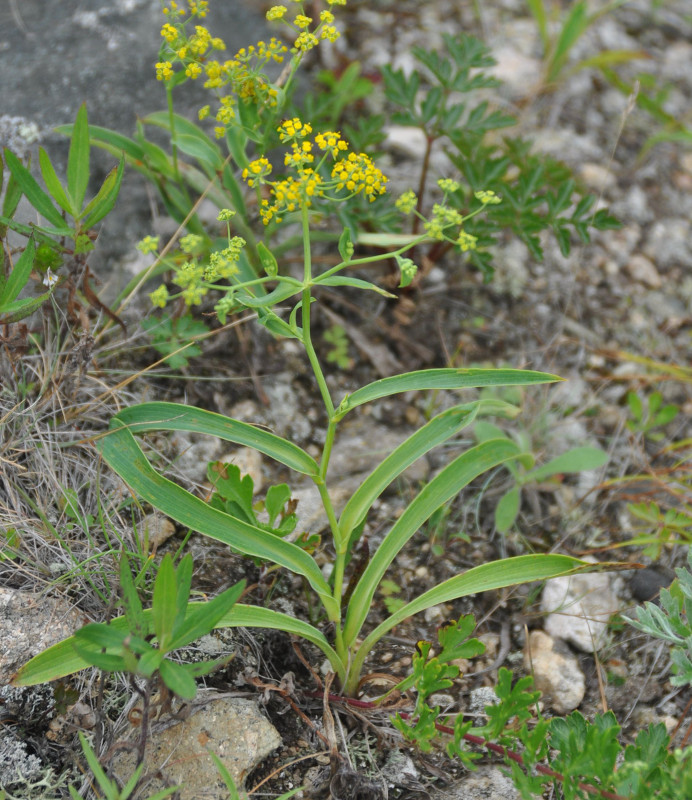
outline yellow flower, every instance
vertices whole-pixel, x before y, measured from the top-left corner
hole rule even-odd
[[[200,109],[198,113],[198,117],[200,120],[204,119],[209,116],[210,112],[210,107],[209,105],[205,105]]]
[[[155,66],[156,70],[156,80],[168,81],[173,77],[174,73],[171,62],[167,61],[163,62],[157,62]]]
[[[304,30],[308,28],[312,21],[312,18],[302,14],[298,14],[293,22],[296,28]]]
[[[320,39],[327,40],[331,42],[335,42],[341,35],[334,25],[326,25],[321,29],[320,34]]]
[[[320,14],[320,20],[325,23],[330,24],[334,22],[334,16],[331,12],[327,10],[323,10]]]
[[[312,126],[308,123],[304,123],[297,117],[285,121],[276,129],[279,134],[281,142],[287,142],[293,139],[302,139],[308,136],[312,133]]]
[[[160,34],[171,46],[178,38],[178,30],[174,26],[169,23],[165,23],[162,28]]]
[[[410,214],[415,210],[417,203],[417,196],[412,190],[408,190],[398,197],[395,203],[398,210],[405,214]]]
[[[262,157],[249,163],[247,167],[243,170],[242,175],[243,179],[247,181],[249,187],[254,187],[257,182],[264,183],[264,178],[270,174],[272,170],[272,166],[266,157]]]
[[[203,18],[207,15],[208,11],[208,0],[188,0],[189,11],[192,16],[197,16]]]
[[[164,308],[169,298],[169,293],[165,285],[160,285],[155,291],[150,293],[149,296],[153,306],[156,307]]]
[[[214,128],[214,132],[215,138],[219,139],[223,137],[225,135],[226,131],[225,127],[217,126]]]
[[[197,62],[192,62],[186,67],[185,72],[186,76],[194,80],[202,73],[202,68]]]
[[[474,192],[475,198],[480,201],[484,206],[489,204],[493,205],[498,204],[502,202],[502,198],[495,193],[494,191],[490,190],[483,190]]]
[[[460,187],[459,183],[451,179],[445,179],[447,178],[438,180],[438,185],[441,190],[446,193],[452,193],[457,192]]]
[[[477,246],[477,237],[467,233],[462,230],[459,234],[456,242],[463,252],[470,250],[475,250]]]
[[[339,132],[329,131],[317,134],[315,138],[315,142],[320,149],[324,151],[329,149],[333,158],[335,158],[339,151],[344,151],[348,149],[348,143],[341,138],[341,134]]]
[[[294,43],[294,46],[297,51],[306,52],[314,48],[319,44],[319,40],[312,32],[302,31],[296,39]]]
[[[266,14],[266,19],[270,21],[282,19],[285,15],[287,11],[287,7],[280,5],[271,7]]]
[[[137,249],[144,254],[152,253],[158,251],[159,242],[159,238],[152,236],[145,236],[136,246]]]
[[[225,208],[220,210],[217,216],[217,220],[222,221],[228,221],[236,215],[236,210]]]

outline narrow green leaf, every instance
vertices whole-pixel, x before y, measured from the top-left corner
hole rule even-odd
[[[400,475],[420,457],[456,434],[474,420],[479,408],[479,401],[469,404],[456,406],[439,414],[408,438],[380,463],[377,467],[362,483],[347,502],[339,519],[339,527],[344,537],[348,537],[365,516],[376,498]]]
[[[141,146],[132,139],[109,129],[98,126],[90,125],[88,129],[91,143],[119,157],[124,153],[129,163],[136,167],[143,168],[144,152]],[[72,124],[55,127],[56,132],[64,135],[72,136],[74,128]]]
[[[334,287],[345,286],[373,291],[384,297],[391,298],[395,298],[396,296],[377,285],[368,281],[341,275],[333,275],[320,279],[319,276],[313,280],[313,284],[318,285]]]
[[[519,455],[520,451],[516,444],[506,439],[498,439],[481,443],[471,448],[452,461],[425,486],[390,529],[370,560],[351,597],[344,626],[344,640],[349,647],[358,636],[368,614],[376,591],[387,570],[403,547],[421,526],[438,508],[458,494],[460,490],[481,474]]]
[[[114,418],[126,424],[134,433],[163,430],[175,430],[207,434],[221,439],[252,448],[300,473],[312,476],[318,475],[319,469],[316,461],[302,449],[291,442],[253,425],[235,420],[220,414],[179,404],[163,402],[151,402],[137,405],[123,410]]]
[[[193,677],[184,669],[183,665],[165,659],[161,664],[159,670],[162,679],[168,688],[179,697],[190,700],[194,699],[197,692],[197,686]]]
[[[10,173],[5,190],[5,194],[2,207],[2,217],[0,217],[0,238],[4,238],[8,224],[15,212],[23,193],[19,185],[14,176]]]
[[[118,198],[124,170],[124,160],[121,156],[120,163],[109,172],[95,197],[89,202],[79,217],[82,221],[83,229],[90,229],[112,211]]]
[[[154,632],[158,640],[160,649],[167,652],[171,649],[168,645],[172,638],[173,627],[177,612],[177,597],[176,576],[171,554],[167,552],[160,565],[156,576],[152,601],[152,609]]]
[[[136,634],[142,638],[146,638],[149,632],[144,619],[142,604],[132,575],[129,561],[124,551],[120,558],[119,574],[120,586],[125,614],[129,625],[130,631]]]
[[[501,560],[480,565],[437,585],[397,611],[372,631],[364,640],[360,647],[354,664],[351,668],[352,673],[360,665],[375,644],[390,630],[404,620],[433,606],[478,593],[535,581],[545,580],[573,572],[590,571],[604,568],[603,564],[597,565],[564,555],[548,554],[530,554]]]
[[[572,449],[551,460],[547,463],[527,473],[524,480],[541,481],[558,474],[573,473],[600,468],[608,462],[608,454],[599,448],[586,446]]]
[[[578,0],[572,7],[564,23],[552,54],[547,80],[550,84],[557,79],[571,49],[588,27],[588,7],[585,0]]]
[[[401,233],[359,233],[356,240],[358,244],[371,247],[380,247],[384,248],[393,247],[399,248],[416,243],[426,243],[434,240],[425,236]]]
[[[546,0],[527,0],[527,4],[537,24],[544,51],[547,51],[550,43],[548,29],[546,9],[544,4]]]
[[[214,629],[221,618],[228,614],[242,594],[245,588],[245,581],[241,581],[223,592],[212,600],[188,614],[175,630],[169,644],[169,650],[174,650],[184,646],[207,634]]]
[[[557,376],[540,372],[513,369],[451,368],[442,368],[411,372],[379,380],[365,386],[346,396],[335,412],[334,418],[337,422],[348,412],[359,405],[398,393],[416,390],[477,388],[481,387],[527,385],[555,382],[563,380]]]
[[[263,242],[258,242],[257,249],[261,264],[266,274],[270,277],[276,277],[278,274],[278,265],[277,260],[271,251],[266,246]]]
[[[298,546],[241,521],[209,505],[157,473],[151,465],[127,427],[116,417],[111,422],[112,430],[99,441],[99,451],[106,462],[134,491],[139,497],[181,524],[214,539],[225,543],[239,552],[275,563],[303,576],[329,607],[334,606],[328,586],[314,560]]]
[[[78,111],[73,128],[68,158],[67,174],[68,186],[68,193],[72,201],[72,205],[76,213],[82,208],[89,180],[89,158],[90,154],[89,133],[86,104],[82,103]]]
[[[181,134],[176,134],[176,143],[182,152],[194,157],[209,174],[210,177],[214,177],[222,170],[224,160],[220,150],[213,141],[204,135],[202,131],[198,131],[202,136],[195,135]]]
[[[53,205],[50,198],[39,186],[29,171],[12,152],[5,148],[4,153],[6,163],[20,188],[31,204],[42,216],[58,229],[65,229],[65,223],[60,213]]]
[[[217,628],[232,627],[248,627],[276,629],[301,637],[314,644],[327,656],[332,664],[340,663],[338,657],[323,634],[316,628],[303,621],[283,613],[260,607],[237,604],[215,624]],[[89,667],[90,663],[74,650],[75,636],[71,636],[39,653],[24,665],[12,678],[12,686],[26,686],[49,682]],[[128,632],[128,622],[125,616],[114,618],[108,626],[117,631]],[[206,603],[189,603],[188,614],[192,614]],[[143,611],[146,624],[151,624],[152,615],[151,608]]]
[[[176,614],[173,626],[174,636],[185,617],[188,605],[191,588],[193,565],[193,559],[189,552],[180,562],[176,571]]]
[[[503,495],[499,501],[495,511],[495,526],[498,532],[505,533],[514,523],[518,514],[520,506],[520,488],[515,486]]]
[[[354,246],[351,237],[350,230],[345,227],[338,241],[338,250],[343,262],[348,263],[352,258],[354,251]]]
[[[0,306],[0,324],[9,324],[20,320],[27,317],[40,307],[50,296],[52,292],[50,291],[35,298],[27,298],[19,300],[9,304],[6,307]]]
[[[117,786],[108,778],[100,764],[98,758],[88,742],[85,735],[80,730],[79,735],[80,741],[85,758],[92,773],[97,779],[102,790],[106,795],[109,800],[114,797],[117,799],[117,794],[113,795],[113,791],[117,792]],[[138,769],[141,774],[141,768]]]
[[[57,175],[48,155],[42,146],[39,149],[39,162],[45,185],[53,198],[63,210],[71,216],[76,217],[79,210],[65,191]]]
[[[14,265],[0,295],[0,313],[7,311],[6,307],[15,300],[28,281],[33,267],[35,255],[35,243],[32,237],[27,242],[23,252]]]

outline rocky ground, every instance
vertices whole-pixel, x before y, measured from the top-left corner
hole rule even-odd
[[[599,445],[610,454],[606,468],[526,488],[519,520],[507,535],[493,531],[492,511],[509,482],[505,474],[455,502],[441,527],[422,530],[396,564],[390,596],[375,598],[374,621],[391,599],[408,599],[471,565],[508,555],[546,550],[647,564],[650,569],[586,576],[568,586],[552,581],[539,596],[526,588],[439,606],[397,628],[368,662],[371,672],[405,675],[417,640],[434,638],[437,626],[463,613],[474,613],[487,655],[469,664],[442,702],[445,712],[482,710],[501,666],[535,674],[547,714],[614,709],[627,740],[651,721],[661,720],[674,731],[689,698],[669,686],[667,649],[612,621],[671,579],[671,567],[682,565],[685,547],[664,547],[657,558],[642,557],[642,547],[614,549],[642,530],[626,504],[653,500],[671,505],[689,500],[689,485],[676,483],[677,500],[671,501],[663,476],[673,463],[662,451],[668,443],[689,438],[690,374],[688,367],[692,348],[692,154],[684,142],[662,141],[643,149],[665,125],[591,69],[564,74],[556,86],[542,86],[543,63],[536,26],[520,0],[467,4],[444,0],[426,3],[349,1],[348,32],[325,65],[358,58],[369,76],[383,63],[411,68],[410,47],[442,48],[442,33],[475,32],[494,49],[501,107],[519,118],[517,131],[535,141],[535,149],[563,161],[622,220],[621,230],[599,233],[565,259],[549,236],[539,264],[523,244],[510,238],[495,253],[496,275],[490,284],[453,257],[432,266],[424,280],[395,303],[367,304],[325,297],[317,317],[318,331],[341,322],[349,332],[349,368],[333,369],[328,380],[335,396],[394,371],[452,364],[528,366],[562,375],[567,383],[524,391],[519,426],[542,461],[583,443]],[[84,97],[92,120],[131,133],[133,113],[153,110],[155,82],[139,80],[156,56],[157,3],[122,0],[117,3],[21,3],[3,11],[0,72],[4,88],[17,70],[0,122],[4,143],[57,144],[50,127],[70,120]],[[277,634],[208,636],[190,656],[236,652],[230,668],[212,678],[198,700],[202,710],[174,728],[164,719],[155,724],[154,748],[160,760],[171,759],[169,737],[183,754],[211,735],[235,776],[273,796],[301,784],[309,797],[325,794],[330,773],[320,703],[305,696],[315,684],[288,641]],[[60,485],[74,487],[85,515],[97,507],[93,453],[86,446],[45,456],[59,438],[36,424],[56,413],[61,399],[44,395],[28,415],[5,424],[5,452],[30,435],[40,443],[28,463],[49,522],[63,526],[63,541],[46,541],[31,505],[10,486],[27,487],[26,478],[6,471],[1,513],[23,513],[29,559],[0,562],[2,618],[0,684],[30,656],[90,616],[104,618],[98,589],[114,576],[86,583],[74,563],[99,550],[99,542],[81,542],[79,522],[52,506],[49,497]],[[322,421],[305,363],[295,343],[249,329],[211,339],[179,377],[162,368],[92,405],[79,423],[80,431],[97,430],[118,405],[141,399],[181,399],[274,429],[309,450],[319,445]],[[1,689],[0,787],[12,786],[12,797],[63,797],[75,777],[76,729],[100,732],[97,679],[61,683],[61,691]],[[685,0],[660,3],[633,0],[595,23],[576,44],[571,64],[607,50],[642,50],[642,58],[617,68],[623,79],[640,81],[641,92],[660,93],[662,111],[685,124],[692,123],[692,20]],[[492,764],[470,777],[448,760],[403,749],[386,721],[343,714],[338,743],[358,777],[331,789],[334,796],[519,797]],[[454,400],[444,394],[384,401],[345,426],[330,473],[335,503],[343,502],[384,451],[388,452],[432,412]],[[102,235],[98,270],[106,291],[142,266],[132,245],[162,222],[149,213],[151,199],[136,177],[125,187],[125,201]],[[183,480],[202,485],[205,461],[230,456],[253,475],[256,491],[284,476],[250,452],[232,452],[210,441],[179,436],[157,443]],[[102,339],[69,405],[153,361],[143,335],[125,341]],[[213,593],[243,576],[266,592],[266,576],[218,547],[192,537],[197,589]],[[629,389],[646,396],[657,389],[681,410],[658,442],[626,428]],[[422,147],[413,132],[391,127],[381,165],[397,189],[407,189],[421,167]],[[434,451],[381,499],[368,533],[372,537],[403,509],[414,488],[445,463],[449,454]],[[135,698],[125,683],[105,686],[103,748],[136,732]],[[207,766],[175,755],[166,776],[189,785],[181,798],[225,797]],[[225,6],[217,22],[234,46],[255,38],[263,23],[258,3]],[[299,616],[307,611],[300,586],[285,578],[273,587],[270,602]],[[325,528],[312,487],[295,485],[302,526],[313,533]],[[185,533],[151,515],[146,524],[160,551],[175,551]],[[432,157],[433,172],[445,176],[449,166],[442,146]],[[112,513],[113,525],[133,542],[130,520]],[[380,113],[383,96],[375,90],[362,113]],[[64,99],[44,79],[47,74],[59,74]],[[286,700],[293,687],[304,718]],[[616,480],[636,474],[646,475],[634,486]],[[105,489],[116,487],[103,468],[99,477]],[[303,655],[319,673],[319,659],[307,649]],[[80,66],[71,72],[70,52]]]

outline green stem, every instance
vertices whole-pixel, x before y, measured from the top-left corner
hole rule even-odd
[[[169,82],[166,82],[165,86],[168,112],[169,118],[169,127],[171,135],[171,150],[173,162],[173,166],[176,179],[179,183],[181,179],[180,177],[178,163],[178,151],[176,139],[176,134],[174,118],[174,113],[172,92],[172,88]]]
[[[318,276],[318,279],[323,279],[337,273],[347,267],[351,268],[366,264],[387,260],[402,254],[422,243],[430,238],[427,234],[420,236],[409,243],[396,250],[357,259],[353,259],[348,261],[343,261]]]

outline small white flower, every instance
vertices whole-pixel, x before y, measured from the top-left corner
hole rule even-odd
[[[57,275],[49,268],[48,268],[45,275],[43,279],[43,284],[49,288],[51,288],[56,285],[59,279]]]

